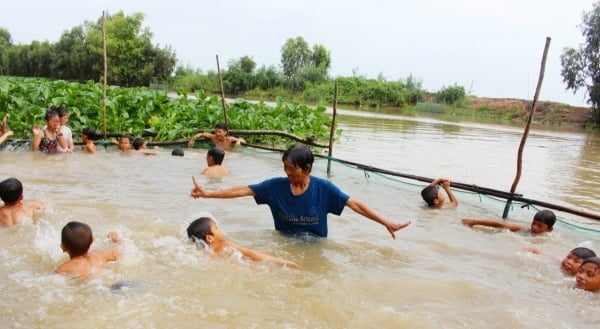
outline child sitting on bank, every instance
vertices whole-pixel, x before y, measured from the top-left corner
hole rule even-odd
[[[571,250],[562,260],[558,257],[554,255],[546,253],[534,247],[524,249],[530,252],[548,257],[556,261],[556,262],[560,262],[561,268],[564,274],[573,276],[577,274],[578,271],[584,260],[591,257],[597,257],[594,251],[588,248],[584,247],[577,247]]]
[[[600,291],[600,258],[596,257],[590,257],[583,261],[576,275],[576,283],[575,288],[593,292]]]
[[[79,222],[73,221],[66,224],[61,231],[61,249],[69,254],[70,259],[58,267],[56,273],[66,274],[79,277],[89,275],[103,268],[107,262],[116,260],[119,253],[115,250],[104,250],[88,251],[94,239],[91,228],[86,224]],[[119,242],[121,237],[115,232],[110,232],[108,235],[112,242]]]
[[[223,167],[222,164],[225,154],[224,150],[219,147],[212,147],[207,151],[206,159],[208,167],[202,171],[202,175],[213,177],[222,177],[227,176],[229,172],[227,168]]]
[[[448,178],[438,178],[433,181],[426,187],[422,189],[421,194],[423,199],[431,208],[446,209],[454,208],[458,205],[458,201],[453,193],[450,188],[451,183]],[[448,195],[449,201],[448,203],[444,203],[445,199],[441,191],[439,191],[438,185],[441,184],[446,194]]]
[[[534,216],[529,230],[531,234],[539,234],[551,232],[556,221],[556,215],[550,210],[539,210]],[[505,221],[486,219],[478,219],[466,218],[462,220],[463,224],[471,227],[477,225],[499,228],[504,229],[508,229],[513,232],[527,230],[524,225],[516,223],[510,223]]]
[[[212,219],[208,217],[200,217],[192,222],[188,227],[187,230],[188,237],[193,240],[204,243],[213,250],[216,255],[223,255],[226,249],[238,251],[244,256],[253,261],[260,261],[269,262],[294,268],[299,268],[299,265],[293,262],[239,246],[233,242],[225,239],[224,234],[217,226],[216,222]]]
[[[43,208],[43,203],[38,201],[24,202],[23,189],[22,183],[17,178],[9,178],[0,182],[0,199],[5,203],[0,209],[0,225],[5,226],[10,226],[18,224],[24,220],[33,220],[34,210]]]
[[[81,135],[81,139],[84,145],[83,146],[83,151],[86,153],[95,154],[96,152],[96,144],[95,146],[94,141],[96,138],[96,132],[94,128],[88,127],[83,129]]]

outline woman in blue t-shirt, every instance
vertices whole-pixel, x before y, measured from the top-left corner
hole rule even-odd
[[[234,198],[246,196],[253,196],[257,204],[267,204],[270,208],[274,221],[275,229],[284,233],[293,234],[301,232],[308,232],[325,238],[328,232],[327,223],[327,214],[332,213],[339,216],[346,205],[359,214],[385,226],[394,239],[395,232],[409,225],[410,221],[402,223],[395,223],[381,216],[362,202],[349,196],[328,180],[310,175],[314,159],[312,152],[306,145],[298,144],[287,149],[284,153],[282,159],[287,177],[272,178],[259,183],[246,186],[238,186],[216,191],[205,191],[192,176],[194,187],[191,192],[191,196],[195,198]]]

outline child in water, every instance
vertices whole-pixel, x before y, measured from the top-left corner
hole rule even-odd
[[[192,222],[187,229],[187,233],[189,238],[196,241],[200,241],[207,244],[217,255],[222,255],[228,249],[232,249],[238,251],[244,256],[253,261],[262,261],[269,262],[294,268],[299,268],[299,265],[293,262],[256,251],[242,247],[231,241],[225,239],[224,233],[218,228],[216,222],[212,219],[208,217],[200,217]]]
[[[600,258],[596,257],[590,257],[583,261],[576,275],[576,283],[575,288],[593,292],[600,291]]]
[[[556,219],[555,214],[550,210],[539,210],[534,216],[529,230],[531,234],[539,234],[551,232]],[[466,218],[462,220],[463,224],[471,227],[477,225],[506,229],[508,229],[513,232],[527,230],[524,225],[516,223],[510,223],[505,221],[486,219],[478,219]]]
[[[56,273],[67,274],[78,277],[89,275],[103,268],[107,262],[116,260],[119,253],[115,250],[102,250],[88,251],[94,239],[90,228],[87,224],[73,221],[66,224],[61,231],[61,249],[69,254],[70,259],[58,267]],[[115,232],[110,232],[108,235],[112,242],[119,242],[121,237]]]
[[[451,183],[448,178],[438,178],[433,181],[426,187],[422,189],[421,193],[423,200],[427,203],[429,207],[433,208],[444,209],[448,209],[457,207],[458,201],[453,193],[450,188]],[[441,184],[443,188],[449,199],[449,203],[445,203],[445,198],[441,191],[440,192],[437,186]]]
[[[0,209],[0,225],[5,226],[11,226],[17,224],[26,219],[32,220],[33,218],[34,210],[43,208],[43,203],[38,201],[24,202],[23,189],[22,183],[17,178],[9,178],[0,182],[0,199],[5,203]]]
[[[222,177],[228,175],[229,172],[228,169],[221,165],[225,156],[225,151],[219,147],[213,147],[208,150],[206,157],[207,167],[202,172],[203,175],[213,177]]]
[[[81,135],[81,139],[84,145],[83,144],[83,149],[85,153],[95,154],[96,152],[96,147],[94,143],[94,141],[96,138],[96,132],[94,128],[88,127],[83,129]]]
[[[591,257],[597,257],[594,251],[588,248],[584,247],[577,247],[571,250],[562,260],[554,255],[550,254],[544,252],[539,249],[531,247],[524,249],[535,254],[543,255],[548,257],[560,263],[562,271],[567,275],[576,275],[580,267],[584,260]]]

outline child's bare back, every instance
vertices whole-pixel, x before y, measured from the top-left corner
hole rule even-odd
[[[11,226],[19,224],[25,220],[33,220],[35,210],[43,208],[43,203],[38,201],[33,201],[31,202],[19,202],[13,205],[5,205],[0,208],[0,225],[5,226]]]

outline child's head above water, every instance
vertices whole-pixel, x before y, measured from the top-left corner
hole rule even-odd
[[[428,186],[424,188],[423,188],[421,192],[422,197],[424,201],[428,204],[429,207],[435,207],[436,201],[438,198],[440,194],[437,186]],[[442,200],[443,202],[443,198],[442,196]]]
[[[132,144],[135,150],[146,149],[147,142],[140,138],[135,138]]]
[[[131,139],[130,137],[126,135],[122,135],[119,139],[118,144],[118,148],[122,151],[126,151],[130,150],[132,146],[131,143]]]
[[[0,182],[0,198],[6,205],[10,205],[18,201],[21,197],[23,192],[23,188],[22,184],[18,179],[14,178],[9,178]]]
[[[600,290],[600,258],[596,257],[590,257],[583,261],[576,275],[576,283],[575,288],[582,289],[588,291],[596,291]]]
[[[556,221],[556,217],[554,213],[550,210],[540,210],[535,214],[531,224],[531,228],[530,229],[532,233],[537,234],[551,232],[553,228],[553,226]]]
[[[207,217],[201,217],[191,222],[187,229],[188,237],[193,240],[203,242],[209,245],[215,240],[223,240],[223,234],[217,227],[215,220],[211,218]]]
[[[582,247],[577,247],[570,251],[568,255],[563,259],[561,263],[561,267],[565,273],[572,275],[576,275],[580,267],[584,260],[591,257],[596,257],[595,252],[588,248]]]
[[[66,224],[63,228],[61,234],[61,246],[64,251],[68,252],[71,258],[83,255],[87,253],[93,241],[92,230],[87,224],[73,221]]]

